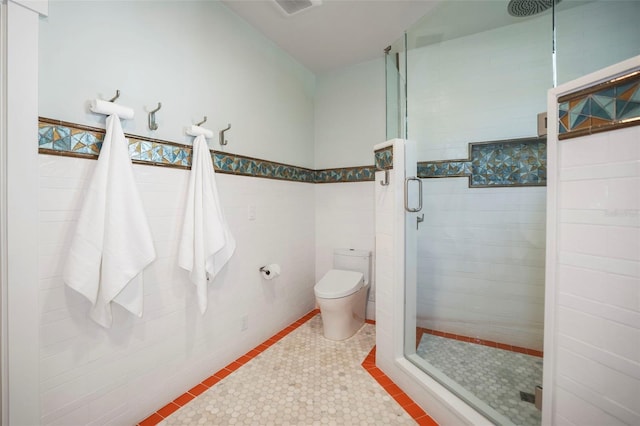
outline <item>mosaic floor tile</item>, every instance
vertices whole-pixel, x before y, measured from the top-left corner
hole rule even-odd
[[[520,392],[533,393],[536,385],[542,385],[542,358],[481,345],[440,337],[424,333],[416,351],[419,356],[426,360],[500,413],[506,416],[516,425],[537,426],[541,425],[541,412],[535,408],[534,404],[520,400]]]
[[[352,338],[339,342],[327,340],[322,335],[321,315],[317,315],[304,324],[184,406],[171,414],[159,425],[194,425],[198,424],[219,425],[288,425],[410,425],[416,423],[411,417],[376,381],[361,365],[375,343],[375,325],[367,324]]]

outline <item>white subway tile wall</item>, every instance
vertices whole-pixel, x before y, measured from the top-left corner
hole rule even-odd
[[[546,191],[545,187],[469,189],[467,178],[423,179],[424,212],[425,218],[418,231],[418,273],[417,326],[537,350],[542,350],[544,299],[545,226]]]
[[[396,278],[395,264],[397,252],[395,243],[396,221],[402,219],[397,217],[396,192],[396,176],[397,170],[393,169],[389,171],[389,185],[383,186],[378,183],[375,187],[375,235],[376,257],[375,267],[376,283],[376,325],[377,365],[388,374],[393,363],[393,355],[395,350],[393,338],[394,316],[394,286],[398,285]],[[376,175],[376,183],[384,178],[384,172],[378,171]],[[403,166],[403,163],[398,164],[399,157],[395,159],[395,167]]]
[[[418,326],[539,350],[542,349],[543,324],[546,188],[467,189],[467,178],[424,179],[425,221],[420,228],[419,245]],[[549,45],[540,34],[549,34],[550,17],[547,13],[520,23],[413,49],[408,56],[408,74],[410,139],[417,141],[418,159],[424,161],[462,159],[468,157],[468,143],[536,136],[536,114],[546,109],[546,92],[552,85]],[[640,8],[637,2],[593,2],[560,11],[557,15],[559,55],[558,63],[559,81],[563,82],[637,54],[640,37],[636,21]],[[575,189],[559,200],[566,209],[560,213],[588,221],[586,206],[597,207],[606,198],[617,202],[617,209],[631,209],[640,196],[634,183],[624,178],[638,169],[638,163],[609,165],[600,161],[606,157],[627,158],[638,148],[626,143],[612,149],[594,142],[584,141],[566,154],[567,166],[584,165],[567,169],[565,173],[575,179],[564,183]],[[614,266],[621,272],[632,268],[625,256],[631,256],[638,232],[623,232],[625,236],[615,237],[615,244],[583,245],[577,254],[583,262],[590,263],[589,253],[618,250],[621,256]],[[588,230],[602,233],[602,229],[572,227],[559,232],[581,233]],[[610,215],[607,224],[631,220]],[[609,187],[607,179],[619,178],[619,184]]]
[[[556,331],[557,343],[554,418],[568,424],[639,424],[640,362],[640,143],[640,127],[633,127],[558,142],[559,198],[558,212],[557,317]]]
[[[107,332],[88,318],[88,301],[63,285],[61,273],[87,181],[96,163],[92,160],[40,155],[40,228],[41,244],[38,250],[39,286],[40,353],[42,424],[135,423],[252,348],[314,307],[314,185],[218,174],[216,178],[225,214],[237,242],[236,252],[227,266],[209,286],[209,308],[203,317],[199,314],[195,300],[194,288],[176,260],[188,171],[137,165],[134,170],[153,235],[158,258],[145,272],[145,306],[143,318],[138,319],[115,307],[113,327]],[[260,266],[274,262],[281,264],[283,273],[277,280],[263,281],[258,271]],[[255,220],[248,220],[249,205],[256,209]],[[248,329],[242,332],[242,319],[248,317]]]

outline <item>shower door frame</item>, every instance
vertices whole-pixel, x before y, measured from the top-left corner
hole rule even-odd
[[[393,168],[389,186],[382,187],[376,183],[376,197],[378,204],[385,196],[393,199],[392,213],[382,212],[376,206],[376,273],[377,279],[376,300],[376,365],[382,370],[408,395],[431,416],[441,424],[458,424],[484,426],[493,424],[488,419],[419,368],[406,358],[404,353],[406,338],[405,329],[406,299],[405,280],[407,275],[405,270],[406,238],[405,230],[415,227],[415,213],[411,216],[405,214],[404,203],[404,191],[405,179],[414,175],[408,175],[406,167],[410,162],[416,168],[415,142],[397,139],[388,142],[393,146]],[[388,222],[393,235],[391,248],[381,242],[383,236],[378,230],[385,227],[383,222]],[[379,270],[389,271],[390,279],[385,280]],[[376,182],[380,180],[382,172],[377,172]]]

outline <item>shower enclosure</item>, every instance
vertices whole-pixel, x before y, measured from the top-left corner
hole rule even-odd
[[[545,117],[547,89],[640,53],[640,31],[637,24],[640,14],[640,4],[633,1],[538,1],[534,9],[524,10],[521,3],[502,1],[444,1],[407,31],[404,37],[393,44],[386,54],[387,114],[387,137],[408,139],[416,143],[417,164],[407,164],[407,169],[415,167],[416,178],[406,182],[408,194],[422,199],[421,211],[406,211],[404,356],[495,424],[540,425],[541,414],[535,394],[540,402],[543,358],[546,195],[546,158]],[[610,108],[614,106],[593,104],[584,108]],[[569,119],[576,123],[583,118],[577,112]],[[414,199],[409,210],[418,209]]]

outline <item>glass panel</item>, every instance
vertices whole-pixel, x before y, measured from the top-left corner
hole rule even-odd
[[[529,14],[518,0],[442,2],[396,43],[394,114],[401,118],[388,127],[395,137],[398,133],[415,142],[416,161],[407,165],[407,177],[416,171],[422,179],[424,208],[420,213],[406,213],[405,244],[406,287],[405,356],[496,424],[539,425],[541,416],[531,400],[541,382],[544,298],[546,139],[537,137],[537,114],[546,110],[547,89],[640,54],[640,1],[573,1],[539,2],[545,9]],[[604,103],[594,114],[605,114],[614,106]]]
[[[559,10],[556,18],[557,34],[558,77],[559,85],[611,65],[640,54],[640,1],[617,1],[599,0],[588,2],[571,2],[575,7]]]
[[[407,33],[407,138],[416,142],[417,160],[423,183],[424,221],[418,224],[416,217],[408,218],[406,232],[406,293],[405,356],[491,420],[499,424],[540,425],[540,413],[529,399],[542,382],[542,362],[546,192],[543,186],[523,186],[534,183],[534,166],[544,159],[545,139],[537,140],[537,114],[546,111],[546,92],[553,85],[551,9],[530,17],[512,17],[507,10],[507,2],[483,1],[458,1],[442,3]],[[470,187],[470,176],[482,176],[474,181],[508,186],[482,188]],[[415,267],[409,258],[412,249],[416,252]]]
[[[401,78],[396,65],[395,55],[387,53],[385,57],[386,89],[386,140],[402,137],[401,128],[401,120],[402,116],[400,112],[400,92]]]

